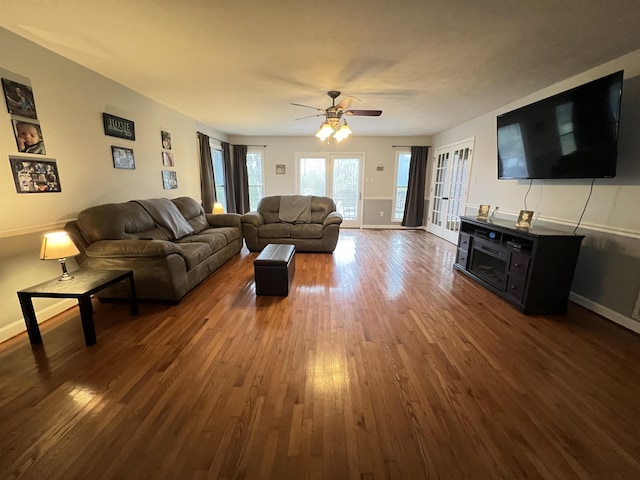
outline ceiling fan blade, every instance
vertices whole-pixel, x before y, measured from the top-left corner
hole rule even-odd
[[[354,116],[379,116],[382,114],[382,110],[348,110],[344,112],[345,115]]]
[[[351,104],[355,101],[362,101],[358,98],[353,96],[347,96],[340,102],[336,105],[336,108],[341,109],[344,111],[348,109]]]
[[[321,114],[312,115],[296,118],[293,120],[295,121],[304,119],[309,118],[315,117],[319,117],[324,115],[323,113],[319,113]]]
[[[319,111],[323,112],[326,110],[324,109],[323,109],[311,106],[295,103],[290,103],[290,105],[303,107],[306,108],[310,108]]]

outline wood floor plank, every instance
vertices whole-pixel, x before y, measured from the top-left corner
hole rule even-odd
[[[288,297],[256,297],[253,282],[253,253],[241,252],[175,305],[142,304],[138,317],[129,317],[126,305],[94,303],[97,345],[86,348],[76,307],[41,325],[44,345],[31,347],[25,333],[0,345],[0,478],[369,479],[581,479],[640,479],[640,337],[572,303],[563,316],[525,316],[452,268],[456,247],[423,231],[343,230],[334,254],[296,254],[296,272]]]

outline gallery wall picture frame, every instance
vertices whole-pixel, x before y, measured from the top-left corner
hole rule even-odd
[[[103,113],[103,118],[104,134],[106,135],[125,139],[135,141],[135,123],[130,120],[106,113]]]
[[[37,115],[32,88],[29,86],[2,77],[2,83],[7,109],[10,114],[29,118],[36,119]]]
[[[173,167],[174,165],[174,154],[171,152],[164,152],[163,150],[162,155],[162,160],[163,166],[168,167]]]
[[[165,190],[178,189],[177,175],[175,171],[162,170],[162,174],[163,184],[163,189]]]
[[[283,164],[276,164],[275,168],[276,170],[276,174],[280,175],[284,175],[286,172],[286,166]]]
[[[162,148],[167,150],[171,150],[172,146],[171,133],[167,131],[162,130],[161,132]]]
[[[41,127],[37,120],[23,120],[13,118],[12,121],[16,143],[19,152],[24,153],[46,155],[46,151],[43,137]]]
[[[116,146],[111,146],[112,155],[113,163],[114,168],[119,169],[127,169],[131,170],[135,169],[135,162],[134,153],[133,149],[124,147]]]
[[[54,159],[48,159],[34,158],[22,156],[9,156],[10,163],[17,194],[36,193],[42,193],[61,192],[61,184],[56,162]]]

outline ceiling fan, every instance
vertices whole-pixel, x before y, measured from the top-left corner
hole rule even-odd
[[[296,120],[313,117],[325,116],[325,120],[315,135],[323,141],[332,135],[339,142],[348,137],[352,132],[343,116],[380,116],[383,110],[364,110],[350,109],[349,106],[355,101],[360,101],[358,98],[351,96],[346,97],[336,105],[334,100],[341,95],[340,91],[331,90],[326,93],[332,100],[332,105],[325,109],[310,106],[296,103],[291,103],[291,105],[314,109],[323,113],[297,118]]]

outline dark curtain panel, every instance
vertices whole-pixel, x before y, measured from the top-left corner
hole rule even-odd
[[[198,136],[200,151],[201,190],[202,205],[206,213],[212,213],[213,204],[217,201],[215,189],[215,183],[213,171],[213,166],[209,138],[208,136],[202,133],[198,132]]]
[[[230,151],[230,144],[225,142],[221,142],[225,177],[224,181],[225,185],[226,209],[226,213],[235,213],[237,212],[235,200],[234,179],[234,171],[232,159]]]
[[[246,213],[250,210],[249,203],[249,199],[248,178],[246,161],[247,149],[247,145],[233,145],[234,171],[235,183],[234,187],[235,201],[237,212],[242,214]]]
[[[423,225],[425,188],[427,165],[429,147],[417,146],[419,147],[411,147],[411,155],[407,193],[403,218],[402,225],[408,227],[417,227]]]

